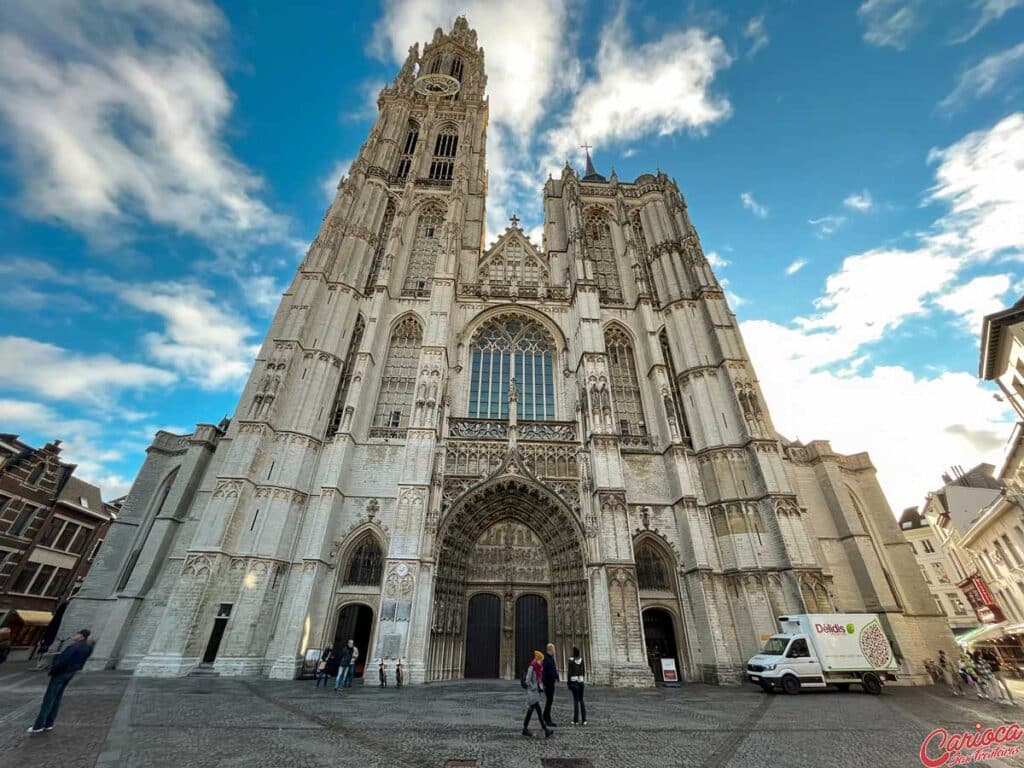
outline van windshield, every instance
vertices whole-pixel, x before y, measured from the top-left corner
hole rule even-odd
[[[789,642],[789,638],[783,638],[773,637],[768,640],[761,653],[765,655],[779,656],[783,655]]]

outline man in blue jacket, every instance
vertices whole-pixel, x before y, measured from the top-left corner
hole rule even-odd
[[[87,641],[90,635],[90,630],[82,629],[73,638],[73,643],[62,651],[52,663],[49,672],[50,679],[39,714],[33,726],[28,729],[29,734],[52,730],[64,691],[75,674],[82,669],[93,648]]]

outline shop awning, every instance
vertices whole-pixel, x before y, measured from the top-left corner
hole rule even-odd
[[[1006,630],[1006,621],[1001,623],[984,625],[974,629],[956,638],[956,642],[961,646],[968,647],[974,643],[1000,636]]]
[[[21,620],[23,624],[31,626],[48,626],[53,617],[53,613],[46,611],[38,611],[17,609],[11,612],[11,615],[15,615]]]

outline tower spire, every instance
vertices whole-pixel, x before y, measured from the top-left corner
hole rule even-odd
[[[582,180],[585,181],[594,181],[605,182],[607,181],[605,177],[597,172],[593,164],[589,150],[593,147],[585,142],[581,147],[585,150],[586,156],[586,163],[585,174]]]

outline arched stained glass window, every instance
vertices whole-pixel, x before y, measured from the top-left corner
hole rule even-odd
[[[373,256],[367,278],[365,289],[368,292],[372,290],[379,275],[395,215],[395,207],[393,201],[389,200],[378,234],[378,239]]]
[[[336,434],[340,426],[357,353],[361,344],[365,326],[362,315],[358,315],[342,370],[335,402],[334,410],[326,432],[326,437],[329,438]]]
[[[411,316],[405,318],[393,332],[383,372],[373,423],[373,427],[394,430],[405,430],[408,426],[411,414],[418,364],[422,342],[422,330],[418,321]]]
[[[383,555],[380,545],[372,534],[366,533],[356,546],[349,561],[343,585],[379,585],[382,579],[383,565]]]
[[[618,421],[620,433],[624,435],[646,435],[647,431],[632,346],[626,333],[621,327],[613,325],[605,332],[605,341],[607,353],[613,402]]]
[[[585,216],[584,225],[588,256],[595,264],[595,276],[598,284],[600,299],[617,302],[622,299],[620,279],[609,226],[606,217],[598,211],[591,211]]]
[[[439,206],[429,205],[420,212],[403,290],[404,295],[427,296],[427,284],[435,269],[440,246],[441,229],[444,219],[444,213]]]
[[[651,544],[646,541],[641,541],[635,548],[635,555],[638,585],[640,589],[657,589],[661,590],[670,589],[670,585],[664,560]]]
[[[550,336],[540,324],[531,319],[516,315],[509,315],[493,320],[478,330],[471,347],[470,394],[468,416],[475,418],[504,419],[508,417],[511,380],[515,378],[517,394],[517,418],[521,420],[536,420],[553,419],[555,415],[554,370],[554,343]]]
[[[399,163],[395,175],[398,180],[404,180],[408,175],[411,169],[413,156],[417,145],[419,128],[415,122],[410,121],[407,128],[407,132],[402,152],[399,159]]]
[[[683,437],[688,437],[689,431],[683,402],[678,383],[678,376],[672,355],[666,329],[662,328],[659,334],[659,342],[665,363],[668,368],[668,372],[675,411],[675,416],[678,421],[679,429]]]
[[[456,129],[452,126],[446,126],[437,134],[434,151],[429,172],[429,179],[444,181],[450,181],[453,175],[454,159],[456,157],[459,137]]]

